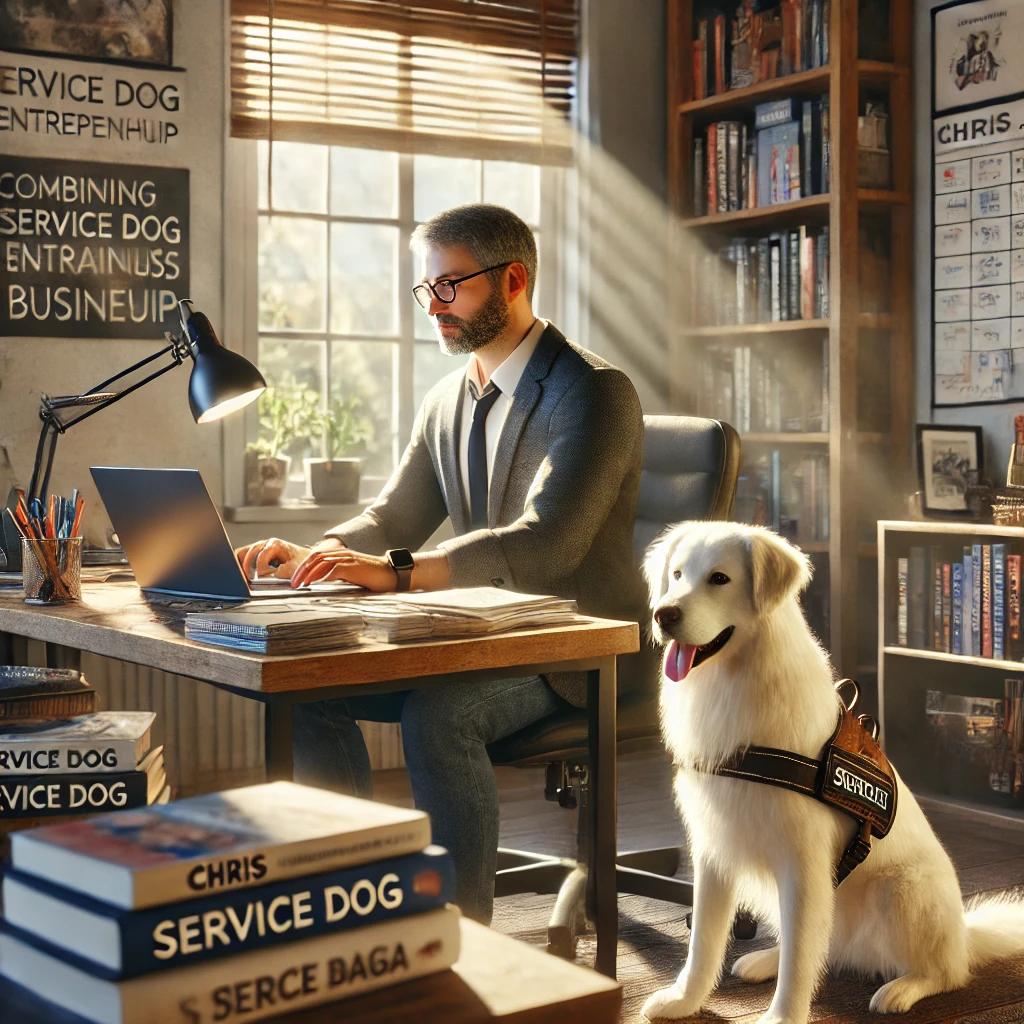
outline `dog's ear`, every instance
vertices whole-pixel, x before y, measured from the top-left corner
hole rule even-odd
[[[668,590],[668,566],[670,558],[680,539],[686,524],[681,523],[669,527],[658,536],[648,548],[642,566],[642,570],[649,590],[650,604],[652,608]]]
[[[752,532],[750,539],[752,594],[755,611],[762,613],[770,611],[787,598],[803,590],[811,580],[812,566],[806,555],[772,532],[764,529],[758,529]]]

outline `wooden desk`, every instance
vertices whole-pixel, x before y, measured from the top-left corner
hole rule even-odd
[[[360,694],[427,687],[451,681],[474,681],[519,676],[569,670],[586,670],[589,715],[590,849],[589,877],[597,938],[596,969],[614,978],[617,941],[616,840],[616,656],[639,650],[639,632],[636,623],[580,617],[576,624],[475,638],[400,644],[368,644],[336,651],[285,657],[256,655],[198,643],[184,638],[184,612],[211,607],[208,602],[144,598],[135,583],[84,584],[82,603],[49,607],[25,605],[19,592],[0,595],[0,632],[45,641],[49,664],[74,665],[79,652],[86,651],[194,678],[264,703],[267,776],[271,779],[292,778],[292,711],[294,704]],[[11,643],[0,643],[0,664],[11,662]]]
[[[546,954],[534,947],[463,918],[461,955],[453,970],[287,1016],[287,1024],[378,1024],[396,1021],[420,1021],[424,1024],[576,1024],[617,1024],[622,999],[621,986],[593,972]],[[84,1019],[46,1003],[5,979],[0,979],[0,1021],[22,1024],[79,1024]]]

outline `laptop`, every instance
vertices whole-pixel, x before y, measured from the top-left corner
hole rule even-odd
[[[197,469],[90,468],[107,513],[142,591],[186,597],[230,601],[360,592],[364,589],[341,581],[292,589],[286,580],[272,578],[258,582],[247,579],[238,563],[220,515]]]

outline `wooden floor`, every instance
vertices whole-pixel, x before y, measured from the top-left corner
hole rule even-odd
[[[624,993],[622,1021],[638,1021],[641,1004],[651,992],[673,982],[685,959],[689,934],[685,922],[686,908],[631,896],[619,897],[620,939],[617,966]],[[965,894],[1024,886],[1024,821],[921,799],[921,803],[954,862]],[[619,759],[619,851],[683,844],[684,837],[671,796],[671,769],[663,755],[644,755]],[[501,803],[500,844],[506,847],[572,856],[575,848],[575,813],[543,800],[543,772],[497,769]],[[1024,1024],[1024,961],[1024,957],[981,973],[967,990],[924,1000],[910,1012],[892,1019],[902,1024]],[[842,975],[826,979],[812,1010],[811,1021],[835,1024],[858,1024],[880,1020],[867,1012],[868,1000],[880,981]],[[496,900],[493,927],[529,941],[542,942],[554,897],[529,894]],[[727,977],[702,1015],[703,1019],[723,1018],[735,1024],[755,1024],[770,1002],[774,984],[748,986]],[[408,778],[402,769],[376,774],[376,798],[411,806]],[[576,957],[581,964],[594,961],[593,937],[581,938]],[[748,943],[733,942],[732,958],[769,943],[761,936]]]

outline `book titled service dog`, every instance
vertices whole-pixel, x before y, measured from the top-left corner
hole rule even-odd
[[[220,892],[210,897],[136,911],[121,910],[9,868],[3,879],[3,913],[8,923],[90,963],[104,978],[126,978],[330,933],[363,927],[383,920],[406,917],[440,907],[453,898],[455,878],[451,856],[441,847],[431,846],[421,852],[351,868],[293,879],[262,887]]]
[[[130,910],[179,902],[221,892],[258,886],[420,851],[430,843],[430,823],[424,812],[377,803],[288,782],[275,782],[184,799],[165,805],[101,815],[14,833],[11,838],[11,859],[15,869],[114,906]]]

